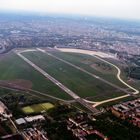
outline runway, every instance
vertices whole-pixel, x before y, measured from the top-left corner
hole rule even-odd
[[[37,71],[47,78],[60,88],[73,98],[75,100],[84,106],[92,112],[92,113],[97,114],[100,112],[95,108],[93,107],[83,99],[76,94],[71,90],[57,80],[50,75],[45,71],[32,62],[21,54],[22,53],[25,51],[15,51],[16,54],[27,63],[31,66]]]

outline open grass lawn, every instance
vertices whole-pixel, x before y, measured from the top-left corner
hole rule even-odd
[[[109,96],[112,97],[112,96],[110,93],[115,93],[116,96],[123,95],[123,93],[108,85],[98,80],[83,72],[73,67],[50,56],[41,52],[25,52],[27,53],[23,53],[23,55],[48,73],[66,86],[77,94],[81,97],[87,97],[91,96],[104,95],[108,96],[108,92],[109,94]],[[102,97],[103,96],[99,97],[102,98]],[[114,94],[113,95],[114,98]]]
[[[128,88],[123,84],[116,78],[116,75],[117,71],[114,67],[110,66],[111,68],[108,72],[108,68],[106,69],[104,69],[106,68],[101,66],[101,70],[103,68],[104,70],[102,71],[93,67],[91,67],[92,64],[97,63],[105,63],[100,60],[92,56],[84,54],[77,53],[63,52],[62,52],[53,51],[49,52],[56,56],[74,64],[85,69],[86,70],[92,73],[96,74],[113,83],[123,88]],[[108,59],[106,58],[105,60],[110,62],[114,64],[120,68],[121,70],[121,78],[127,83],[133,87],[139,90],[140,90],[140,80],[134,79],[129,80],[129,79],[130,78],[126,77],[126,73],[124,72],[125,64],[120,61],[118,61],[114,59]],[[100,96],[101,95],[97,95],[93,100],[100,100]],[[107,97],[106,98],[104,94],[104,97],[101,98],[101,100],[109,98],[109,96]],[[114,94],[116,93],[112,94],[112,98],[113,97],[117,96]],[[133,91],[132,92],[134,91],[130,89],[129,91]],[[108,67],[108,64],[107,65]]]
[[[93,56],[88,55],[84,54],[77,53],[63,52],[51,51],[53,52],[49,52],[56,56],[63,59],[76,65],[86,70],[103,78],[123,88],[126,88],[126,86],[119,81],[116,77],[117,70],[112,66],[98,59]],[[96,65],[99,64],[99,66]]]
[[[10,53],[2,57],[0,57],[0,80],[10,80],[21,79],[28,80],[32,82],[32,89],[48,94],[59,98],[66,99],[71,99],[71,97],[64,92],[58,87],[51,82],[51,81],[47,79],[39,73],[36,71],[30,66],[15,54],[14,53]]]
[[[23,106],[22,111],[26,114],[38,113],[44,110],[48,110],[54,107],[54,105],[50,103],[42,103],[40,104],[36,104],[29,106],[24,107]]]

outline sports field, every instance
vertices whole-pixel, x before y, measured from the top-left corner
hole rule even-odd
[[[70,99],[72,98],[68,95],[58,87],[55,85],[49,80],[44,77],[25,62],[15,54],[14,53],[10,53],[3,56],[1,56],[0,59],[0,83],[8,84],[13,85],[23,86],[26,88],[31,88],[38,91],[60,98],[65,99]]]
[[[97,100],[107,99],[113,97],[123,95],[125,94],[115,88],[103,82],[92,77],[86,73],[83,72],[61,61],[56,59],[53,57],[47,54],[45,54],[41,52],[25,52],[27,53],[22,53],[23,55],[35,64],[44,70],[49,74],[66,86],[73,91],[78,95],[81,97],[85,98],[88,97],[96,97]],[[75,57],[76,54],[72,54],[73,55],[67,57],[71,57],[74,62],[74,58],[75,60],[74,64],[78,62],[76,61],[79,59],[75,59],[76,55]],[[88,55],[84,55],[84,57],[87,61],[84,62],[86,63],[90,63],[90,61],[88,61],[90,57]],[[98,76],[98,73],[102,73],[97,71],[98,70],[93,69],[94,73],[96,70]],[[66,54],[61,57],[63,57],[63,59],[67,58],[65,55],[68,55]],[[110,68],[111,70],[109,71],[114,72],[116,72],[114,70]],[[78,58],[80,56],[81,58],[80,54],[77,54]],[[83,65],[85,68],[86,66],[85,64],[84,64]],[[87,68],[85,69],[88,69],[89,66],[87,66]],[[106,73],[105,75],[104,73],[104,79],[105,77]],[[59,54],[59,52],[56,53]],[[92,70],[92,69],[93,68],[89,69]],[[113,78],[116,76],[112,77]]]
[[[40,104],[36,104],[29,106],[24,107],[23,106],[22,111],[26,114],[38,113],[45,110],[48,110],[54,107],[54,105],[50,103],[42,103]]]

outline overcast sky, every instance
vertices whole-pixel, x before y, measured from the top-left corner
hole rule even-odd
[[[86,15],[101,16],[121,18],[136,19],[140,20],[140,0],[0,0],[0,11],[3,10],[11,11],[9,10],[18,11],[16,10],[33,12],[39,12],[44,14],[45,13],[51,13],[77,14]]]

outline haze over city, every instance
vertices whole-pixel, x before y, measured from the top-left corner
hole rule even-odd
[[[0,10],[3,11],[30,12],[37,12],[40,14],[54,13],[61,14],[77,14],[86,16],[87,15],[94,16],[119,18],[130,19],[140,20],[140,1],[138,0],[0,0]]]

